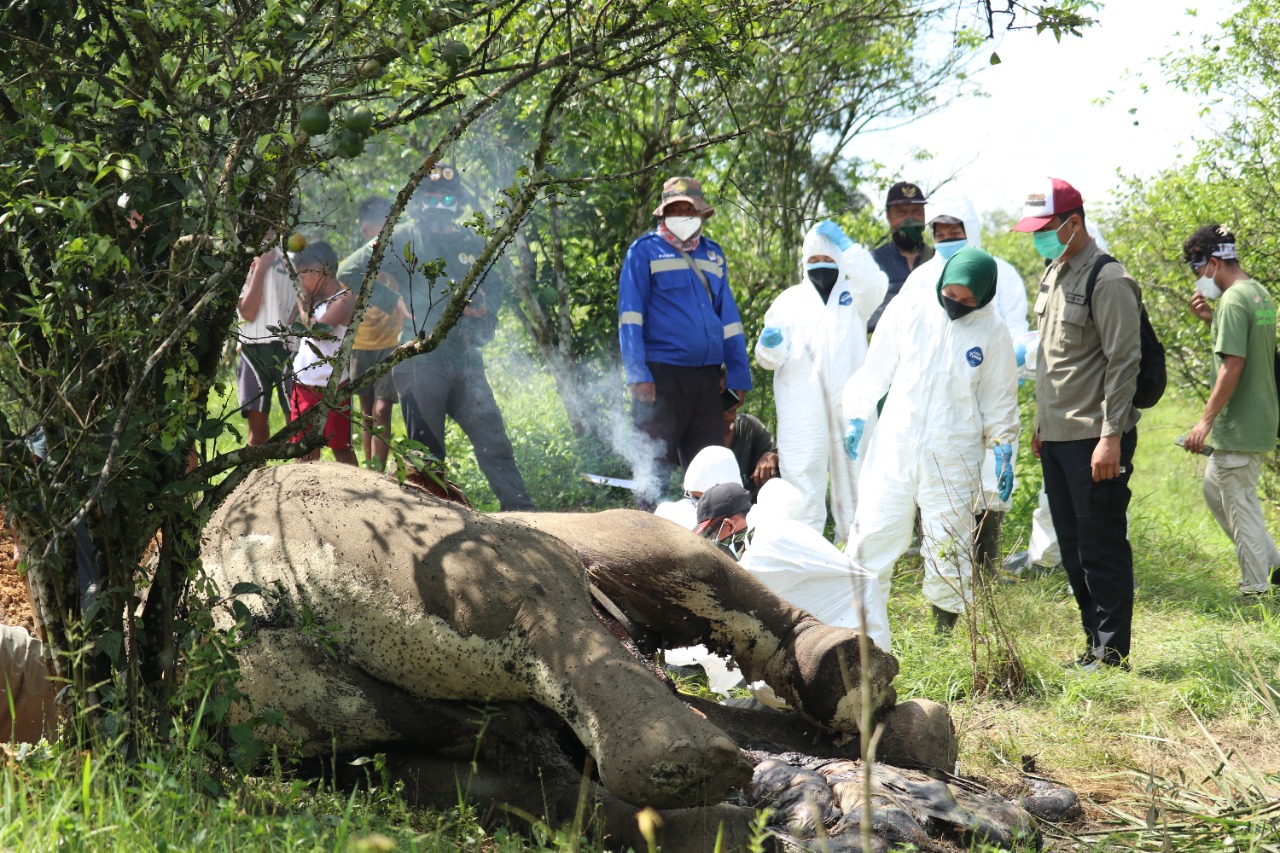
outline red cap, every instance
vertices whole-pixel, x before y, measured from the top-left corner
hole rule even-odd
[[[1028,194],[1024,203],[1023,218],[1012,227],[1012,231],[1025,232],[1034,232],[1045,226],[1057,215],[1083,207],[1083,201],[1079,192],[1071,185],[1062,179],[1047,178],[1048,185]]]

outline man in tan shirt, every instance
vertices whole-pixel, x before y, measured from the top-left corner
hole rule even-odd
[[[1059,536],[1064,566],[1079,608],[1087,642],[1086,652],[1070,665],[1090,670],[1125,665],[1130,650],[1134,589],[1132,552],[1127,536],[1127,512],[1139,413],[1133,404],[1140,360],[1140,294],[1137,284],[1115,260],[1101,266],[1091,298],[1086,291],[1089,277],[1102,253],[1086,230],[1082,198],[1067,181],[1051,179],[1027,197],[1023,217],[1013,230],[1033,233],[1037,251],[1051,263],[1045,272],[1034,308],[1040,331],[1036,384],[1037,427],[1032,446],[1041,461],[1052,519]]]

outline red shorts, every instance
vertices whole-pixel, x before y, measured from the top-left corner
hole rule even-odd
[[[352,426],[349,418],[350,400],[348,396],[340,408],[330,410],[326,419],[323,433],[329,449],[336,450],[352,450]],[[297,420],[302,414],[320,403],[319,389],[299,383],[294,383],[290,398],[291,420]],[[292,437],[291,442],[298,442],[303,438],[303,432]]]

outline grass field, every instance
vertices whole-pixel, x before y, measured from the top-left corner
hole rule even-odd
[[[1061,572],[988,587],[993,614],[939,638],[920,590],[919,560],[900,561],[890,605],[901,672],[897,684],[900,697],[925,697],[949,703],[960,740],[960,772],[1010,792],[1026,767],[1070,785],[1085,800],[1086,822],[1047,830],[1053,849],[1215,850],[1280,851],[1280,599],[1262,607],[1239,604],[1235,555],[1203,504],[1199,482],[1203,460],[1176,449],[1172,440],[1193,423],[1199,406],[1168,399],[1142,419],[1130,517],[1138,586],[1132,671],[1082,675],[1060,667],[1080,651],[1079,617]],[[536,842],[504,834],[486,836],[465,809],[433,814],[413,813],[384,785],[356,794],[330,791],[271,772],[245,782],[182,750],[127,762],[117,757],[71,753],[56,747],[21,756],[10,753],[0,773],[0,850],[312,849],[317,850],[574,849],[573,835],[542,828]],[[604,467],[594,473],[627,476],[606,453],[580,450],[547,377],[497,365],[489,371],[534,498],[545,508],[624,505],[630,496],[585,485],[577,476],[588,465]],[[1018,463],[1022,481],[1004,531],[1006,551],[1023,547],[1038,478],[1026,446]],[[483,508],[495,508],[467,444],[455,428],[449,438],[452,475]],[[1010,689],[1000,677],[1009,670],[1007,647],[1015,652],[1026,678]]]

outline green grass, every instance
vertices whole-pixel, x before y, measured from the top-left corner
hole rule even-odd
[[[469,808],[429,812],[408,809],[399,790],[371,773],[371,785],[355,792],[335,790],[315,781],[294,779],[280,773],[233,782],[215,793],[204,789],[204,784],[215,788],[192,755],[175,757],[158,750],[129,761],[112,749],[81,753],[59,748],[42,747],[11,755],[0,771],[0,848],[6,851],[83,850],[155,851],[348,851],[366,853],[381,851],[452,851],[463,845],[501,853],[533,849],[526,839],[502,829],[492,834],[481,829]]]
[[[1025,762],[1081,792],[1089,821],[1075,833],[1050,832],[1060,850],[1078,843],[1093,849],[1272,851],[1280,828],[1265,804],[1280,797],[1280,600],[1265,608],[1243,608],[1237,602],[1238,570],[1230,544],[1207,511],[1199,490],[1204,461],[1175,448],[1172,440],[1194,422],[1199,407],[1170,398],[1142,418],[1130,518],[1138,585],[1132,671],[1082,676],[1059,666],[1079,653],[1081,636],[1075,605],[1061,573],[991,587],[996,610],[1026,672],[1025,686],[1013,695],[974,691],[974,676],[992,645],[989,625],[981,624],[976,649],[966,629],[939,638],[920,590],[920,560],[900,561],[890,603],[901,673],[896,684],[900,697],[925,697],[950,704],[960,742],[960,771],[1012,792]],[[87,755],[56,747],[17,760],[11,756],[0,770],[0,850],[184,849],[437,850],[471,847],[494,851],[572,848],[577,840],[542,827],[536,839],[484,833],[467,810],[425,814],[407,808],[392,785],[378,784],[355,795],[273,773],[208,794],[200,780],[208,778],[192,754],[155,751],[128,762],[108,750]],[[618,460],[575,439],[547,375],[498,365],[488,371],[535,500],[547,509],[626,505],[631,497],[582,483],[580,471],[627,476]],[[1021,483],[1003,533],[1006,551],[1023,546],[1039,480],[1026,440],[1019,459]],[[495,508],[465,439],[453,428],[449,437],[451,472],[482,508]]]

